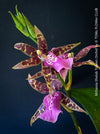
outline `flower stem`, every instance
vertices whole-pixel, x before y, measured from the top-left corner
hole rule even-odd
[[[68,79],[68,83],[66,84],[58,72],[57,76],[61,82],[64,87],[64,91],[65,91],[68,97],[70,97],[70,92],[72,81],[72,70],[69,70]]]
[[[71,98],[71,90],[70,92],[72,81],[72,70],[69,70],[69,72],[68,76],[69,74],[68,78],[68,82],[67,85],[61,77],[60,74],[57,74],[57,76],[60,80],[65,89],[64,90],[69,98],[70,96]],[[73,112],[70,112],[70,114],[72,118],[74,124],[78,134],[82,134],[82,132],[77,119],[74,111],[70,110]]]
[[[69,114],[71,115],[73,121],[78,134],[82,134],[81,128],[80,128],[79,124],[75,115],[75,114],[74,110],[73,112]]]

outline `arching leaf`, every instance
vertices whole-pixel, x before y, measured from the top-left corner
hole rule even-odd
[[[94,125],[95,126],[98,133],[99,134],[100,134],[100,116],[99,118],[100,114],[100,93],[98,88],[98,93],[96,97],[95,94],[95,88],[86,88],[84,89],[71,89],[71,93],[74,98],[81,103],[88,112],[92,121],[93,121]]]

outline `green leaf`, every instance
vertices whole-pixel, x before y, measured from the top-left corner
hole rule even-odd
[[[82,104],[84,108],[88,111],[90,117],[93,122],[96,129],[98,133],[99,134],[100,134],[100,116],[99,118],[100,114],[100,94],[98,91],[98,96],[95,96],[95,88],[87,88],[83,89],[71,89],[71,93],[72,97],[73,97]]]

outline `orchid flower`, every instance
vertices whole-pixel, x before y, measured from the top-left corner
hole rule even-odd
[[[56,106],[56,103],[57,102],[58,102],[57,105],[59,104],[59,106],[61,105],[60,104],[68,111],[74,110],[87,113],[82,109],[75,103],[69,98],[66,98],[64,94],[63,96],[62,93],[58,92],[55,91],[59,89],[63,86],[62,85],[60,81],[57,77],[56,75],[57,73],[53,67],[46,66],[44,65],[45,63],[44,61],[46,57],[47,53],[47,46],[46,41],[41,31],[35,26],[34,27],[34,28],[36,36],[38,46],[38,50],[37,50],[33,47],[27,44],[23,43],[16,43],[14,47],[15,49],[20,50],[25,54],[32,57],[24,61],[22,61],[13,67],[13,69],[22,69],[37,65],[39,65],[41,61],[42,66],[42,70],[38,72],[38,73],[31,77],[29,74],[28,79],[28,80],[31,86],[36,90],[44,94],[51,93],[46,96],[45,97],[42,104],[39,108],[35,114],[32,118],[31,120],[31,124],[38,118],[40,118],[46,120],[50,122],[54,122],[56,121],[59,114],[61,112],[60,107],[58,108],[58,106],[57,106],[56,110],[58,110],[58,114],[56,114],[56,118],[52,118],[55,117],[55,110],[51,111],[53,112],[49,112],[48,109],[48,104],[46,104],[45,99],[48,96],[53,96],[57,99],[55,100],[53,97],[53,105]],[[55,50],[54,54],[57,56],[59,56],[63,54],[64,53],[69,51],[81,43],[75,43],[77,44],[72,44],[61,47],[56,48],[53,50]],[[37,78],[42,76],[44,76],[45,79],[47,84],[39,82],[40,81],[34,80]],[[49,114],[51,114],[51,116],[50,119],[45,119],[47,118]],[[54,96],[56,96],[57,93],[58,95],[58,99]],[[45,116],[44,116],[46,112],[47,116]],[[40,116],[39,116],[40,114],[42,115]],[[40,113],[44,113],[42,114]],[[54,113],[52,114],[50,113]],[[47,117],[45,118],[43,117]],[[51,100],[50,101],[51,103]],[[55,106],[54,108],[55,109]]]
[[[56,122],[59,114],[63,112],[61,111],[60,107],[60,103],[68,112],[72,112],[72,110],[74,111],[83,112],[87,114],[87,112],[78,106],[75,102],[71,100],[72,99],[68,97],[61,92],[59,91],[55,91],[55,88],[58,88],[58,86],[60,84],[57,80],[57,83],[58,85],[55,84],[57,86],[53,87],[52,85],[52,91],[53,91],[52,93],[45,96],[42,103],[36,112],[32,117],[30,123],[31,126],[34,122],[35,121],[39,118],[46,121],[54,123]],[[38,73],[37,73],[31,77],[30,73],[28,76],[28,81],[31,86],[37,91],[41,93],[47,94],[48,93],[49,93],[48,87],[47,87],[46,83],[43,83],[36,80],[35,78],[38,78]],[[56,81],[52,81],[55,82],[56,82]]]
[[[54,48],[50,51],[45,59],[45,65],[53,67],[57,72],[59,72],[63,80],[65,81],[66,76],[68,72],[68,70],[71,70],[73,65],[73,67],[78,67],[84,65],[91,65],[96,67],[100,69],[100,66],[96,64],[91,60],[80,62],[75,62],[78,60],[83,57],[87,55],[87,54],[90,50],[92,48],[100,47],[100,45],[90,45],[92,46],[88,46],[84,48],[74,57],[74,54],[73,53],[69,53],[63,54],[60,56],[56,56],[53,52],[52,54],[52,50],[54,50]]]
[[[31,126],[34,122],[35,121],[39,118],[46,121],[54,123],[56,122],[59,114],[63,112],[61,111],[60,107],[60,103],[65,106],[65,110],[66,108],[68,112],[68,109],[71,113],[71,109],[72,110],[80,112],[83,112],[87,114],[88,113],[81,108],[73,101],[68,97],[67,97],[62,93],[58,91],[56,92],[55,92],[51,94],[45,96],[43,100],[43,102],[36,112],[32,117],[30,123]]]

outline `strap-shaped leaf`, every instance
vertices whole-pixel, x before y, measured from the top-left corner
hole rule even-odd
[[[44,104],[42,103],[39,108],[38,108],[36,112],[31,118],[30,122],[30,126],[32,126],[32,125],[39,117],[45,110],[46,108]]]
[[[61,55],[65,53],[66,53],[71,50],[77,46],[81,44],[81,42],[77,43],[75,43],[63,46],[55,48],[54,48],[50,51],[55,54],[57,56]]]
[[[49,93],[49,90],[46,83],[43,83],[34,79],[33,80],[30,74],[28,76],[28,81],[32,88],[39,92],[43,94],[45,94]]]
[[[74,68],[75,67],[79,67],[83,65],[91,65],[97,67],[99,70],[100,68],[100,66],[96,64],[91,60],[87,60],[89,61],[77,62],[73,63]]]
[[[27,68],[38,65],[39,63],[40,65],[41,60],[40,59],[35,57],[32,57],[26,60],[22,61],[13,67],[11,68],[16,69],[23,69]]]
[[[36,58],[34,57],[38,58],[38,56],[35,48],[27,44],[23,43],[16,43],[14,46],[14,48],[21,51],[25,54],[31,57],[33,57]]]
[[[77,101],[81,103],[88,112],[90,117],[94,124],[97,130],[98,134],[100,134],[100,117],[99,119],[100,113],[100,91],[99,89],[91,88],[86,88],[84,89],[71,89],[71,94]]]
[[[60,102],[61,104],[66,110],[71,110],[79,112],[83,112],[87,114],[88,113],[84,110],[73,101],[71,100],[72,99],[66,96],[62,93],[62,98]],[[71,112],[72,111],[70,111],[70,112]]]
[[[82,49],[74,58],[74,62],[87,55],[89,51],[93,48],[100,47],[100,45],[90,45],[92,46],[88,46]]]
[[[47,45],[46,40],[44,36],[40,30],[35,26],[34,25],[35,31],[35,32],[37,40],[38,45],[38,49],[42,51],[43,54],[46,54],[47,52]]]

